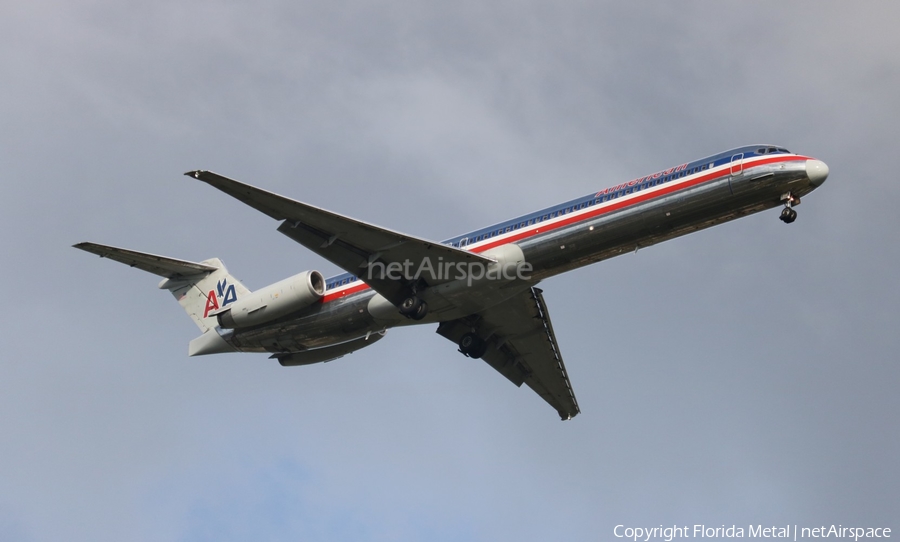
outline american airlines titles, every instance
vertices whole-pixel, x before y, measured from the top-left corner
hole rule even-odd
[[[660,178],[660,177],[685,170],[688,164],[686,163],[679,166],[675,167],[649,175],[642,177],[640,177],[613,187],[610,187],[596,193],[594,197],[597,197],[633,186],[642,182]]]

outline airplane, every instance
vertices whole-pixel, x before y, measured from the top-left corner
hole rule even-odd
[[[440,242],[405,234],[331,212],[205,170],[189,171],[185,175],[208,184],[280,222],[278,231],[346,271],[328,279],[316,270],[306,271],[252,292],[235,279],[217,257],[197,263],[88,242],[73,247],[164,277],[158,288],[170,291],[203,333],[189,343],[188,356],[230,352],[265,352],[284,366],[298,366],[334,360],[380,341],[390,327],[437,323],[436,333],[454,342],[463,356],[483,360],[518,387],[525,383],[556,410],[562,420],[570,420],[580,411],[538,282],[555,275],[770,208],[783,206],[780,218],[786,225],[797,219],[796,205],[829,177],[826,163],[774,145],[753,145],[738,148],[682,164]]]

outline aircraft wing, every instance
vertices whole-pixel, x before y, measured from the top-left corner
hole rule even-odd
[[[500,304],[468,317],[440,323],[437,333],[457,343],[465,333],[474,332],[490,343],[482,359],[517,386],[525,383],[553,407],[564,421],[570,419],[580,412],[557,342],[542,294],[542,289],[532,288]]]
[[[126,249],[86,242],[73,245],[73,247],[158,275],[172,279],[211,273],[219,268],[204,264],[144,253]]]
[[[344,216],[272,193],[208,171],[192,171],[184,174],[201,180],[277,220],[283,221],[277,230],[350,273],[356,275],[392,303],[399,304],[410,292],[411,281],[393,279],[375,274],[370,278],[366,272],[369,266],[377,262],[385,264],[411,262],[410,268],[413,273],[427,257],[436,265],[438,261],[463,263],[478,261],[486,265],[494,260],[480,255],[436,242],[407,235]],[[432,286],[442,281],[429,278],[426,285]]]

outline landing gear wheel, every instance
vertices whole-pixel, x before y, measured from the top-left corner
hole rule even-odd
[[[427,304],[421,299],[414,295],[404,299],[399,308],[399,312],[403,315],[416,320],[424,318],[427,313]]]
[[[789,224],[795,221],[797,217],[797,212],[787,206],[782,212],[780,218],[784,223]]]
[[[459,351],[468,357],[475,359],[481,358],[487,350],[487,343],[474,333],[467,333],[459,340]]]
[[[409,317],[415,320],[420,320],[424,318],[428,312],[428,304],[424,301],[420,301],[417,311]]]
[[[784,203],[785,207],[781,213],[780,218],[784,223],[789,224],[795,221],[797,217],[797,212],[792,207],[800,204],[800,199],[794,196],[790,191],[782,195],[781,199]]]
[[[410,296],[403,300],[399,308],[400,313],[404,315],[409,316],[417,312],[422,302],[417,296]]]

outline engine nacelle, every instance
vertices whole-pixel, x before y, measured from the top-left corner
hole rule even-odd
[[[271,321],[306,307],[320,300],[325,293],[325,278],[317,271],[306,271],[243,296],[215,316],[220,327],[228,329],[252,326]]]

